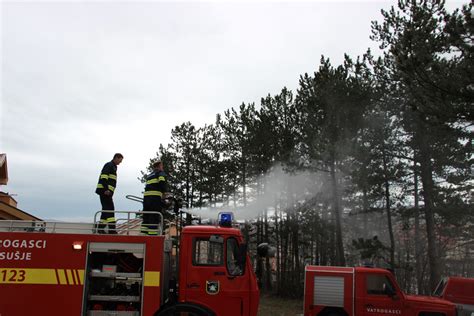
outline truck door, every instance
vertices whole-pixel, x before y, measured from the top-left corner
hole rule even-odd
[[[357,286],[356,301],[356,315],[367,316],[386,316],[387,314],[392,315],[402,315],[402,309],[403,295],[400,291],[388,276],[382,273],[364,273],[357,281],[362,283]]]
[[[236,316],[248,315],[249,295],[249,281],[248,272],[236,262],[239,246],[238,241],[233,237],[224,238],[223,236],[212,235],[205,237],[194,236],[192,242],[192,255],[188,264],[186,279],[186,302],[192,302],[206,306],[214,311],[217,315]]]
[[[224,279],[224,283],[226,287],[225,293],[228,298],[236,308],[233,315],[249,315],[249,310],[250,285],[249,282],[250,272],[245,270],[245,265],[243,262],[239,262],[239,256],[240,248],[239,243],[235,237],[229,237],[226,241],[226,265],[227,279]]]

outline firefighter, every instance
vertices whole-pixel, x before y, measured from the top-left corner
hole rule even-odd
[[[166,178],[167,176],[163,169],[163,164],[161,161],[153,162],[153,172],[146,177],[146,183],[143,202],[143,219],[141,227],[141,233],[148,235],[158,235],[158,226],[160,222],[160,218],[159,214],[146,212],[158,212],[162,213],[167,204],[165,198],[165,194],[167,191],[167,182]]]
[[[123,159],[123,155],[119,153],[116,153],[111,161],[106,163],[103,168],[100,175],[96,190],[95,192],[99,195],[102,207],[102,211],[99,225],[98,226],[98,233],[105,233],[105,227],[108,226],[108,232],[111,234],[117,234],[115,225],[116,221],[113,210],[115,210],[113,200],[113,195],[116,187],[117,179],[117,166],[121,163]]]

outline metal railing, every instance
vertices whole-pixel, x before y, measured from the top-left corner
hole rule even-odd
[[[69,222],[45,221],[37,221],[15,220],[0,220],[0,231],[17,232],[36,232],[59,233],[82,233],[86,234],[93,233],[93,229],[94,225],[91,223]]]
[[[97,219],[103,211],[99,211],[94,214],[94,223],[72,222],[50,221],[37,221],[15,220],[0,220],[0,232],[32,232],[58,233],[81,234],[98,234],[98,226],[100,223]],[[163,231],[163,215],[159,212],[125,211],[114,211],[114,215],[116,219],[115,229],[116,235],[139,235],[142,227],[142,218],[143,214],[157,214],[160,219],[160,223],[158,224],[157,235],[162,235]]]
[[[126,195],[126,198],[133,201],[141,203],[143,203],[143,198],[138,196],[132,195]]]
[[[113,214],[116,220],[115,225],[115,229],[108,228],[110,234],[110,232],[122,235],[136,235],[141,232],[142,224],[142,218],[144,214],[152,215],[155,214],[160,218],[159,223],[156,224],[157,228],[157,235],[162,235],[163,231],[163,216],[161,212],[155,211],[149,211],[145,212],[141,211],[111,211],[103,210],[95,213],[94,218],[94,223],[95,233],[99,233],[99,225],[108,225],[104,223],[100,223],[100,219],[97,220],[100,213],[105,212]],[[121,214],[125,214],[127,217],[120,217]],[[136,215],[133,219],[132,215]],[[147,224],[151,226],[153,224]]]

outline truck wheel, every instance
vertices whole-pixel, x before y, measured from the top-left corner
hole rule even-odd
[[[346,316],[346,314],[344,312],[335,310],[331,310],[327,311],[323,311],[323,313],[318,314],[321,316]]]
[[[206,311],[206,310],[200,307],[191,305],[175,305],[167,308],[155,315],[158,316],[214,316],[214,314]]]

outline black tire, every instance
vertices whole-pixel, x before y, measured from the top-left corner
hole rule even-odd
[[[156,314],[156,316],[214,316],[214,314],[207,311],[205,309],[198,306],[190,305],[181,305],[177,305],[171,306],[163,310]]]
[[[331,310],[327,311],[328,310],[324,311],[325,312],[319,314],[319,315],[324,316],[347,316],[344,312],[335,310]]]

